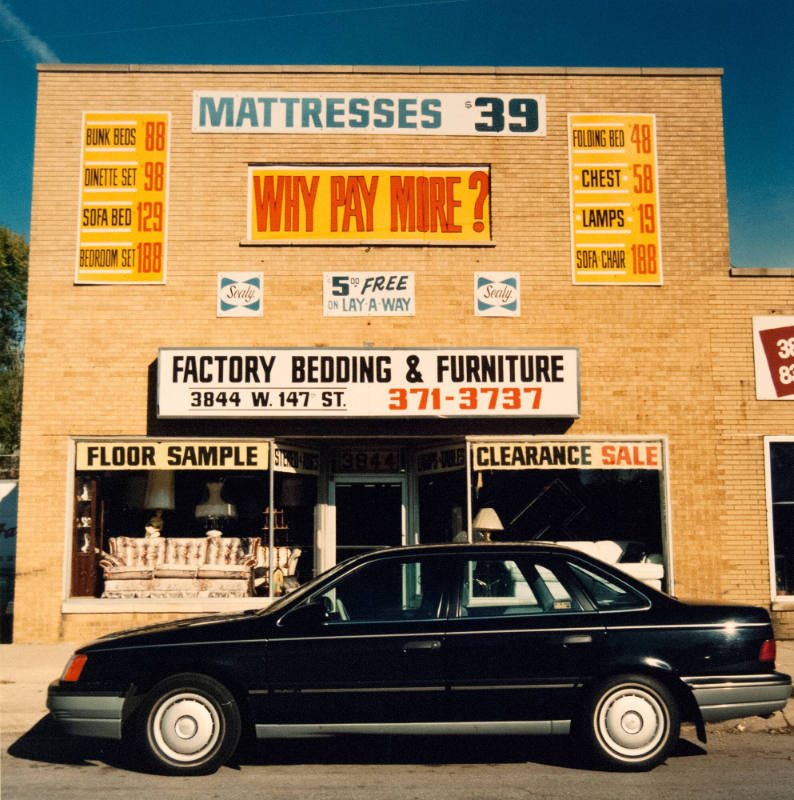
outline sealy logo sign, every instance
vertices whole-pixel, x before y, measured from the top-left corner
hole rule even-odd
[[[218,295],[217,316],[263,316],[263,304],[262,300],[263,284],[263,273],[218,273]]]
[[[511,273],[503,272],[489,273],[475,272],[475,316],[520,316],[519,289],[519,273]]]

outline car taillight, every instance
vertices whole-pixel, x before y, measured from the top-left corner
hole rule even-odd
[[[82,671],[87,661],[87,655],[83,654],[74,654],[67,665],[62,677],[62,681],[67,682],[74,682],[78,681]]]
[[[769,639],[764,641],[760,648],[759,657],[759,661],[764,662],[774,662],[776,658],[776,643],[775,639]]]

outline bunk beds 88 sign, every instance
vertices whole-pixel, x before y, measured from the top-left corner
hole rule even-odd
[[[545,95],[478,92],[462,93],[370,93],[201,91],[193,92],[192,129],[194,133],[328,134],[360,134],[546,136],[546,110]]]
[[[164,283],[166,279],[166,261],[170,112],[84,112],[83,119],[78,236],[75,283]]]

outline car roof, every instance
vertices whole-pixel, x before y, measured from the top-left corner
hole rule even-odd
[[[440,543],[411,545],[382,549],[363,554],[355,558],[363,560],[377,559],[383,557],[405,554],[415,555],[426,554],[465,554],[487,550],[498,551],[551,552],[568,552],[582,554],[578,550],[555,543],[535,541],[527,542],[492,541],[488,542],[481,542]]]

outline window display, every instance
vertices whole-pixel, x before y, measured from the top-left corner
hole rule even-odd
[[[286,449],[273,444],[273,472],[271,476],[271,446],[270,442],[148,441],[77,441],[72,559],[70,596],[115,599],[186,599],[278,596],[312,576],[313,518],[316,499],[316,476],[305,466],[313,460],[307,451]]]

